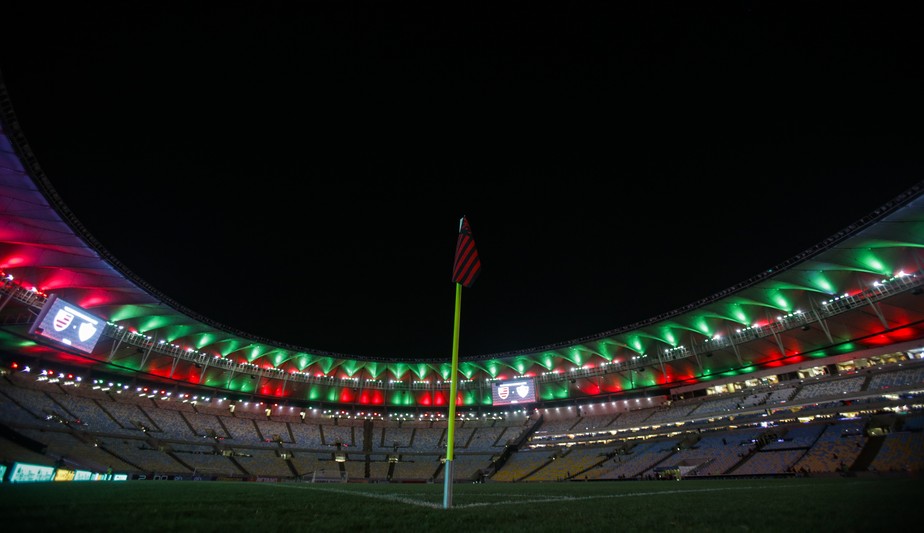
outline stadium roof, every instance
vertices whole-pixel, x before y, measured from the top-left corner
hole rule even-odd
[[[7,281],[0,317],[0,344],[3,350],[128,375],[145,374],[172,382],[275,397],[320,398],[336,403],[365,403],[393,405],[444,404],[451,361],[439,359],[379,359],[315,350],[246,334],[194,313],[130,272],[85,230],[58,197],[22,135],[7,96],[0,85],[0,268]],[[924,299],[920,296],[924,279],[920,249],[924,241],[924,183],[919,183],[883,206],[870,206],[870,214],[793,258],[782,258],[776,267],[712,296],[664,314],[579,339],[564,339],[556,344],[463,358],[459,368],[464,377],[479,384],[461,386],[465,405],[491,405],[482,385],[489,380],[533,375],[542,383],[541,398],[548,401],[671,388],[864,351],[896,350],[924,337]],[[108,322],[103,338],[90,355],[36,339],[28,331],[49,294],[84,308]]]

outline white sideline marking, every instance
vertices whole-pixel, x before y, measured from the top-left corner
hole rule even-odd
[[[483,502],[455,505],[452,508],[465,508],[510,505],[529,503],[543,503],[577,501],[600,499],[611,499],[633,497],[642,497],[689,493],[699,493],[754,489],[758,487],[750,486],[737,487],[696,489],[684,489],[642,492],[633,492],[621,494],[607,494],[583,496],[549,496],[519,500],[511,500],[496,502]],[[443,505],[395,495],[370,493],[366,492],[318,487],[319,486],[293,485],[267,483],[263,485],[299,489],[312,490],[365,497],[408,504],[427,508],[442,509]],[[507,496],[507,495],[494,493],[494,495]]]
[[[297,489],[311,490],[341,494],[361,496],[370,498],[396,502],[430,508],[442,508],[442,504],[429,503],[409,498],[398,496],[383,494],[378,494],[338,489],[324,488],[315,486],[291,485],[268,483],[265,485]]]
[[[569,496],[550,497],[543,499],[534,499],[513,501],[495,502],[482,502],[458,505],[454,508],[463,508],[493,506],[528,503],[545,503],[554,502],[577,501],[599,499],[610,499],[632,497],[643,497],[672,494],[689,493],[714,492],[730,490],[737,490],[752,489],[756,487],[737,487],[733,488],[693,489],[684,489],[662,491],[644,492],[637,492],[621,494],[611,494],[584,496],[573,497]]]

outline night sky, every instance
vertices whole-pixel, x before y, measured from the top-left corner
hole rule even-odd
[[[303,347],[369,357],[445,357],[451,350],[455,288],[449,279],[460,217],[467,215],[483,262],[482,275],[462,296],[461,355],[484,355],[545,345],[612,330],[699,300],[784,262],[880,206],[924,177],[921,46],[918,21],[898,6],[864,2],[745,2],[656,2],[634,7],[608,2],[465,4],[401,2],[313,2],[270,9],[255,3],[176,9],[159,3],[136,2],[90,7],[41,2],[7,2],[0,23],[0,70],[15,113],[42,169],[73,213],[124,266],[188,309],[239,330]]]

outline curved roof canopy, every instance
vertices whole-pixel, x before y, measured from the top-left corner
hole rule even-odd
[[[112,373],[145,373],[157,378],[239,392],[312,401],[394,405],[445,405],[451,370],[450,360],[418,359],[398,361],[319,351],[248,335],[193,313],[129,272],[86,231],[58,197],[21,134],[8,99],[0,86],[0,270],[6,281],[0,313],[0,346],[12,353],[22,353],[94,367]],[[752,373],[863,350],[893,350],[924,336],[924,296],[920,295],[924,279],[922,249],[924,239],[924,183],[920,183],[837,234],[772,269],[713,296],[665,314],[588,337],[504,353],[463,358],[460,363],[462,405],[491,405],[489,381],[526,375],[538,378],[542,401],[620,394],[635,390],[663,390],[745,373]],[[104,336],[92,354],[82,354],[40,341],[27,332],[48,295],[53,294],[108,321]]]

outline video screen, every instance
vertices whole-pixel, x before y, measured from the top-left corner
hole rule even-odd
[[[30,330],[31,333],[68,346],[86,353],[92,353],[104,329],[105,321],[74,304],[68,302],[54,295],[50,295]]]
[[[537,401],[536,385],[534,378],[521,378],[516,380],[502,381],[492,383],[492,405],[502,405],[529,403]]]

